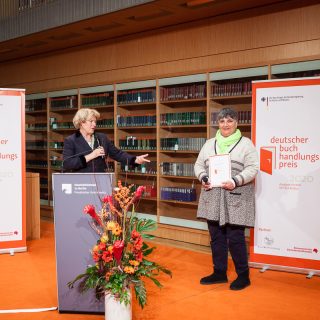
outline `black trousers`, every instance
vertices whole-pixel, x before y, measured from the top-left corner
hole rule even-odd
[[[228,256],[228,248],[234,263],[237,274],[239,274],[248,271],[248,258],[247,249],[245,241],[245,227],[241,226],[227,225],[223,226],[219,226],[219,222],[207,220],[208,227],[211,239],[211,246],[214,268],[215,272],[227,272]]]

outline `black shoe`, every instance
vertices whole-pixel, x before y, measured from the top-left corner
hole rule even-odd
[[[227,283],[228,281],[226,273],[222,272],[215,272],[210,275],[202,278],[200,280],[200,284],[205,285],[215,284],[222,283]]]
[[[230,288],[232,290],[241,290],[245,288],[251,284],[249,277],[249,271],[245,271],[245,272],[239,274],[236,280],[235,280],[231,283]]]

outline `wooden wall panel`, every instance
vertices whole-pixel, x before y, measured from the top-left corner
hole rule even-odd
[[[279,62],[304,60],[310,58],[319,58],[320,50],[320,5],[313,6],[244,18],[236,18],[221,22],[214,19],[207,19],[200,22],[173,27],[119,39],[111,43],[98,43],[89,46],[76,48],[27,59],[23,61],[12,62],[0,65],[1,74],[0,87],[21,87],[27,89],[27,93],[48,91],[94,85],[154,78],[180,74],[195,73],[257,65],[265,65]]]

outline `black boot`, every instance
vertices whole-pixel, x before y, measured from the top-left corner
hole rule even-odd
[[[241,290],[245,288],[251,284],[249,277],[249,270],[246,271],[239,274],[238,275],[237,279],[232,282],[230,286],[230,289],[233,290]]]
[[[211,275],[204,277],[200,279],[200,284],[205,285],[215,284],[222,283],[227,283],[228,281],[227,277],[226,272],[220,271],[215,270]]]

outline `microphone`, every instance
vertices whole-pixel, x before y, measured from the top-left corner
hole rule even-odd
[[[97,140],[98,146],[98,147],[102,147],[101,142],[100,144],[100,139],[94,134],[95,139]],[[103,159],[105,159],[105,156],[103,155],[100,157]]]
[[[208,183],[209,179],[209,177],[207,176],[203,176],[205,177],[202,177],[201,181],[205,183],[206,185]]]
[[[64,170],[64,163],[65,161],[78,156],[90,154],[88,153],[92,152],[91,148],[90,150],[88,150],[72,155],[63,159],[61,166],[61,171],[63,174]]]

